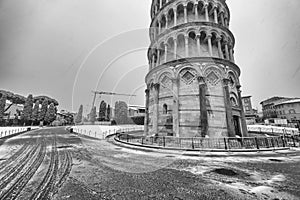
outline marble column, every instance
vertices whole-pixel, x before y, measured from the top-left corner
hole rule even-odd
[[[178,137],[180,136],[179,121],[179,80],[178,78],[174,78],[172,79],[173,97],[173,113],[172,111],[173,119],[173,132],[174,136]]]
[[[146,105],[145,112],[144,127],[144,136],[147,136],[149,131],[149,106],[150,90],[148,89],[145,90],[146,100]]]
[[[212,35],[207,35],[208,47],[209,51],[209,55],[212,56],[213,56],[212,49],[212,42],[211,41]]]
[[[165,45],[165,51],[164,49],[165,57],[164,62],[166,63],[167,62],[168,50],[168,44],[167,43],[163,44]]]
[[[156,134],[158,133],[158,127],[159,111],[159,89],[160,85],[157,83],[152,86],[152,91],[154,100],[153,115],[152,121],[153,127],[153,133]]]
[[[208,5],[207,4],[204,6],[205,10],[205,16],[206,22],[209,22],[209,16],[208,9]]]
[[[153,53],[152,57],[152,61],[151,70],[155,67],[155,55]]]
[[[194,6],[195,10],[195,21],[198,21],[199,19],[198,6],[197,2]]]
[[[185,35],[185,57],[188,58],[189,56],[189,39],[188,35]]]
[[[161,22],[159,20],[158,25],[158,36],[161,32]]]
[[[200,35],[199,33],[196,37],[197,42],[198,56],[201,56],[201,48],[200,39]]]
[[[177,59],[177,39],[174,39],[174,59]]]
[[[221,22],[224,27],[225,25],[224,16],[224,12],[222,12],[221,15]]]
[[[224,58],[223,55],[221,47],[221,37],[217,37],[216,39],[217,39],[218,50],[219,54],[219,58],[223,59]]]
[[[204,77],[200,76],[198,77],[199,89],[199,95],[200,113],[200,120],[201,132],[201,136],[204,137],[208,134],[208,117],[206,101],[207,101],[206,94],[206,90],[207,88]]]
[[[231,47],[229,48],[230,60],[233,62],[235,62],[233,52],[233,47]]]
[[[157,52],[157,66],[161,65],[160,64],[160,49],[158,49]]]
[[[217,7],[216,9],[216,7],[212,8],[214,9],[214,22],[217,23],[218,23]]]
[[[168,14],[166,14],[165,17],[166,21],[165,25],[165,29],[168,29]]]
[[[175,10],[174,13],[174,26],[178,25],[177,24],[177,7],[176,9],[172,9]]]
[[[241,85],[237,85],[238,97],[239,106],[241,111],[241,119],[242,133],[243,137],[247,137],[248,135],[247,127],[246,123],[246,119],[244,110],[243,105],[241,93]]]
[[[187,13],[187,5],[184,5],[184,23],[187,23],[187,16],[188,18]]]
[[[229,56],[228,43],[229,42],[225,41],[225,49],[226,59],[229,60],[230,60]]]
[[[226,115],[227,129],[228,133],[228,137],[235,137],[236,134],[234,128],[233,122],[232,107],[230,99],[229,84],[229,79],[225,78],[227,79],[223,79],[224,93],[224,99]]]

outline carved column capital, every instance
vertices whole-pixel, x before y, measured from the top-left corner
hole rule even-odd
[[[153,84],[154,89],[158,90],[160,86],[160,84],[158,83],[154,83],[156,84]]]
[[[223,80],[224,86],[228,86],[230,82],[230,79],[228,78],[224,78]]]
[[[206,84],[205,81],[205,77],[201,76],[198,76],[197,78],[199,85],[205,85]]]
[[[145,91],[146,95],[149,95],[150,91],[150,89],[146,89]]]
[[[171,78],[172,83],[174,83],[178,84],[179,82],[179,78]]]

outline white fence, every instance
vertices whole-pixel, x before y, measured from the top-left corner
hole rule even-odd
[[[299,134],[299,130],[297,128],[279,127],[274,126],[256,125],[248,125],[247,128],[249,132],[267,133],[270,133],[278,135],[287,134],[292,135]]]
[[[127,132],[138,131],[142,131],[144,130],[144,126],[134,125],[125,125],[109,126],[91,125],[84,125],[80,126],[75,126],[71,127],[75,133],[86,135],[92,137],[101,139],[105,139],[107,136],[112,135],[118,132]]]
[[[26,131],[27,131],[28,128],[31,128],[31,130],[38,129],[38,127],[0,127],[0,138],[1,138],[15,134],[20,133]]]

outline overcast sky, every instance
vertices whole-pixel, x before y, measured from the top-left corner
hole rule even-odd
[[[8,90],[27,96],[30,92],[34,95],[48,95],[60,101],[60,109],[77,110],[80,104],[84,105],[86,111],[90,109],[93,95],[90,90],[111,91],[119,93],[128,93],[138,95],[131,98],[109,98],[104,96],[96,98],[97,108],[101,98],[113,103],[116,99],[124,100],[131,104],[144,105],[144,78],[148,70],[146,53],[149,43],[148,28],[150,24],[150,0],[116,0],[112,1],[92,0],[0,0],[0,89]],[[236,37],[235,59],[242,72],[241,80],[243,95],[252,95],[254,108],[259,107],[259,102],[269,97],[277,95],[281,96],[300,97],[300,11],[300,0],[227,0],[231,13],[230,29]]]

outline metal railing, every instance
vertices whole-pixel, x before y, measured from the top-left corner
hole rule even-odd
[[[236,138],[181,138],[173,137],[145,136],[147,137],[134,135],[132,134],[120,133],[116,135],[116,139],[123,142],[142,145],[157,147],[170,148],[182,149],[203,150],[215,149],[216,150],[229,150],[227,151],[238,149],[272,149],[290,147],[298,147],[300,140],[300,136],[290,136],[266,137],[258,137]]]

